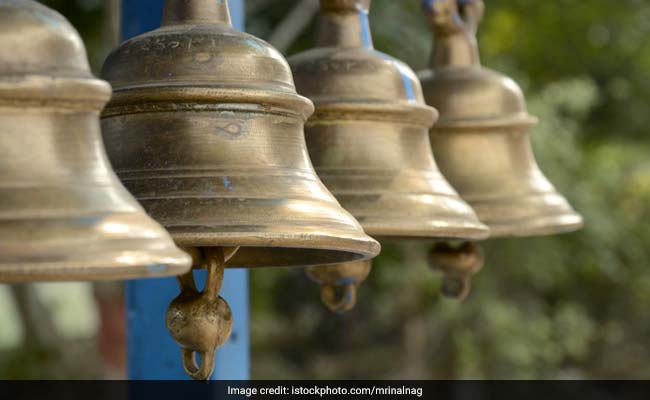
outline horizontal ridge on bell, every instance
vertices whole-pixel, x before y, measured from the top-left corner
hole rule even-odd
[[[406,64],[374,49],[367,18],[370,1],[350,0],[322,0],[316,47],[289,58],[299,92],[314,102],[316,111],[306,124],[307,145],[318,175],[341,203],[362,225],[368,234],[385,239],[485,239],[488,235],[488,228],[480,223],[473,211],[457,194],[438,171],[430,149],[428,130],[438,117],[437,111],[425,104],[418,78]]]
[[[177,247],[161,226],[153,221],[123,187],[111,169],[102,146],[98,115],[111,94],[109,83],[92,78],[81,38],[62,16],[35,1],[0,0],[0,163],[0,282],[13,282],[63,280],[110,280],[175,275],[189,270],[191,259]]]
[[[108,57],[101,74],[114,85],[115,94],[103,116],[104,137],[110,158],[121,180],[153,217],[167,228],[179,245],[189,247],[242,247],[228,263],[227,267],[301,266],[367,259],[379,253],[379,244],[365,234],[357,221],[341,207],[316,176],[307,153],[303,130],[304,121],[313,113],[313,103],[296,93],[291,71],[284,57],[264,41],[231,27],[226,3],[212,0],[178,1],[167,0],[162,28],[126,41]]]
[[[497,72],[481,66],[475,34],[482,16],[484,6],[482,0],[452,1],[423,3],[435,37],[435,44],[431,59],[431,68],[418,73],[427,103],[440,111],[440,120],[431,130],[431,143],[436,160],[442,172],[456,190],[474,209],[482,221],[490,227],[492,236],[527,236],[551,234],[576,230],[583,226],[582,218],[541,172],[534,158],[528,132],[538,119],[528,114],[525,98],[519,86],[511,79]]]

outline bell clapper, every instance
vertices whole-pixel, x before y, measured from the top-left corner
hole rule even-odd
[[[166,315],[166,323],[172,337],[182,348],[183,365],[186,373],[196,380],[208,380],[214,370],[216,349],[227,341],[231,333],[233,325],[233,318],[231,310],[228,304],[219,294],[223,281],[226,261],[235,254],[237,248],[191,248],[185,250],[192,255],[194,269],[205,268],[209,271],[204,290],[200,293],[196,286],[192,270],[183,275],[177,276],[181,292],[169,305]],[[201,360],[197,361],[197,353]]]
[[[353,309],[357,302],[357,295],[359,286],[365,281],[371,270],[371,261],[361,261],[325,266],[311,267],[307,269],[307,274],[309,278],[320,285],[321,300],[328,309],[334,313],[341,314],[345,313]]]
[[[357,299],[357,293],[359,284],[353,283],[347,283],[342,285],[326,284],[322,284],[320,289],[322,302],[333,312],[340,314],[350,311],[356,305]],[[337,289],[342,289],[343,293],[337,301]]]
[[[465,300],[469,294],[471,289],[471,276],[480,271],[484,264],[485,258],[482,248],[478,244],[471,242],[463,242],[459,244],[445,242],[434,245],[429,254],[429,261],[432,269],[443,273],[443,277],[442,292],[445,297],[461,300]]]

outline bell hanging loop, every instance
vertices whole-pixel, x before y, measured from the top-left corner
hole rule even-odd
[[[463,13],[459,9],[460,0],[443,0],[431,2],[422,2],[424,12],[428,20],[435,37],[435,46],[431,56],[430,65],[434,67],[445,68],[479,65],[480,61],[476,32],[483,15],[483,7],[479,6],[480,1],[468,0],[463,3],[462,7]]]
[[[465,26],[472,34],[476,35],[479,26],[483,19],[485,11],[485,5],[483,0],[457,0],[460,14]]]

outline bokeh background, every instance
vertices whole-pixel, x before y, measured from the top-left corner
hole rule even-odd
[[[251,272],[252,377],[262,379],[347,379],[570,378],[650,379],[650,223],[650,0],[552,0],[486,0],[487,11],[479,36],[483,64],[514,77],[526,92],[530,111],[542,120],[532,133],[534,150],[543,172],[586,218],[586,228],[579,233],[543,238],[492,240],[485,243],[488,264],[474,280],[472,295],[462,304],[440,296],[441,279],[426,267],[426,246],[410,244],[385,246],[367,283],[362,287],[358,307],[347,315],[331,315],[320,303],[317,287],[299,270],[263,270]],[[124,377],[123,303],[120,284],[42,284],[0,287],[0,378],[115,378]],[[374,0],[370,18],[376,47],[409,63],[416,70],[425,69],[433,40],[416,0]],[[247,30],[272,42],[288,55],[312,46],[315,0],[247,0]],[[49,0],[43,2],[63,13],[82,32],[95,72],[118,39],[119,0]]]

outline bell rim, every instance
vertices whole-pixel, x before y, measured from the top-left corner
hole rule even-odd
[[[486,118],[450,119],[440,118],[430,131],[433,133],[438,133],[443,130],[450,130],[459,131],[472,129],[473,130],[488,130],[501,128],[512,129],[528,129],[538,124],[540,119],[527,113],[522,113],[509,116]]]
[[[445,228],[439,228],[435,229],[436,234],[431,232],[435,230],[419,230],[411,229],[396,230],[394,227],[390,228],[383,228],[379,229],[364,225],[364,230],[371,236],[380,240],[399,241],[409,240],[410,241],[442,241],[451,240],[482,241],[492,237],[492,232],[490,227],[481,223],[477,223],[474,227],[460,226]]]
[[[192,259],[189,255],[178,249],[171,249],[165,252],[167,256],[151,256],[149,262],[132,264],[125,262],[109,262],[67,261],[53,262],[46,260],[39,262],[0,262],[0,283],[90,281],[115,281],[139,279],[169,277],[182,274],[191,270]]]
[[[581,230],[584,226],[584,218],[579,214],[575,212],[571,213],[561,214],[514,220],[511,222],[495,221],[493,222],[487,219],[482,220],[485,224],[489,226],[492,233],[490,238],[523,237],[527,237],[546,236],[558,234],[565,234],[575,232]]]
[[[254,248],[294,250],[307,250],[330,251],[336,253],[343,253],[352,255],[353,259],[345,258],[340,261],[286,265],[255,265],[250,268],[285,267],[306,267],[320,265],[330,265],[344,262],[369,260],[377,256],[381,251],[381,245],[377,240],[368,235],[356,238],[339,236],[334,234],[310,234],[307,240],[304,235],[294,234],[270,234],[266,232],[253,233],[247,232],[223,232],[198,234],[194,232],[187,233],[175,231],[173,227],[166,227],[177,246],[184,248],[193,247],[239,247],[241,251],[246,248]],[[330,245],[313,245],[314,242],[326,242]],[[234,266],[226,264],[226,268],[242,268],[239,266]]]

